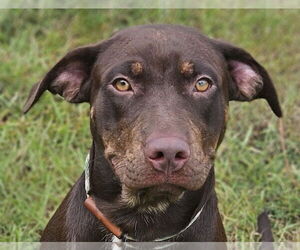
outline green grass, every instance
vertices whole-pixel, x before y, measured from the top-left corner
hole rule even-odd
[[[284,113],[284,135],[279,135],[278,122],[267,106],[265,101],[261,100],[250,103],[231,103],[228,128],[224,141],[219,150],[216,166],[217,189],[220,209],[229,241],[255,241],[259,238],[256,233],[256,216],[265,209],[270,211],[273,230],[276,241],[300,241],[300,171],[299,167],[300,129],[300,79],[300,11],[296,10],[8,10],[0,10],[0,203],[0,241],[37,241],[41,231],[71,186],[80,175],[86,154],[91,143],[89,128],[87,104],[71,105],[47,93],[26,117],[22,115],[21,110],[32,84],[39,80],[56,61],[69,50],[75,47],[107,38],[112,32],[131,25],[155,23],[174,23],[194,26],[208,35],[235,43],[251,52],[268,70],[275,82]],[[286,150],[281,149],[280,138],[285,142]]]

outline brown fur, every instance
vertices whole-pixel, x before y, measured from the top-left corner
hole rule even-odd
[[[177,233],[189,223],[195,213],[205,204],[202,214],[188,230],[169,241],[227,241],[217,205],[217,199],[215,191],[214,161],[217,149],[223,139],[226,126],[228,104],[230,100],[250,101],[257,98],[265,98],[276,115],[282,116],[274,86],[266,70],[247,52],[232,45],[208,38],[190,28],[170,25],[150,25],[134,27],[118,32],[109,39],[101,43],[76,49],[70,52],[62,59],[46,74],[45,78],[33,87],[24,109],[26,113],[38,100],[45,90],[61,95],[69,102],[89,102],[91,106],[90,117],[90,125],[93,142],[91,147],[89,164],[91,189],[90,194],[94,199],[98,208],[108,218],[125,232],[140,241],[148,241]],[[42,241],[111,241],[112,234],[82,205],[86,197],[84,186],[84,175],[82,175],[72,189],[48,224],[42,235]],[[148,142],[158,138],[173,139],[184,143],[187,147],[184,166],[173,171],[159,171],[146,154]],[[212,79],[211,87],[202,93],[195,91],[195,80],[202,75],[206,75]],[[127,80],[131,87],[128,91],[118,91],[113,84],[120,78]]]
[[[194,67],[193,63],[189,62],[183,62],[180,66],[180,73],[181,73],[187,76],[191,76],[192,75],[194,71]]]
[[[131,65],[131,69],[134,75],[138,75],[142,73],[143,69],[142,64],[138,62],[136,62]]]

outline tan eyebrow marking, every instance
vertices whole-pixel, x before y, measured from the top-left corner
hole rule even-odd
[[[194,70],[194,64],[191,62],[183,62],[180,66],[180,73],[186,75],[184,76],[189,76],[193,74]]]
[[[131,68],[131,70],[134,75],[138,75],[142,73],[143,69],[142,64],[138,62],[134,62],[136,63],[132,63]]]

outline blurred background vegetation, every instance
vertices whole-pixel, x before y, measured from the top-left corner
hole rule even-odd
[[[32,85],[36,82],[70,49],[107,38],[113,32],[132,25],[155,23],[173,23],[192,26],[210,36],[228,41],[246,49],[262,64],[267,68],[275,83],[284,113],[284,131],[279,132],[278,120],[272,113],[264,100],[259,100],[252,103],[231,103],[228,128],[224,141],[219,150],[216,165],[216,184],[220,208],[229,241],[257,241],[256,226],[257,215],[265,209],[269,210],[276,241],[300,241],[300,173],[299,164],[300,128],[300,10],[126,10],[0,10],[0,198],[0,241],[38,241],[40,233],[70,188],[83,171],[84,160],[91,143],[88,115],[89,104],[71,105],[48,93],[39,102],[26,116],[22,115],[22,106]]]

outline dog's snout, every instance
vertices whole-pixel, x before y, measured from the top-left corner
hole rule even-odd
[[[175,137],[164,137],[160,138],[155,138],[146,143],[145,150],[145,155],[147,159],[153,167],[155,169],[159,171],[163,172],[167,174],[180,170],[188,160],[190,153],[189,145],[183,140],[179,138]]]

